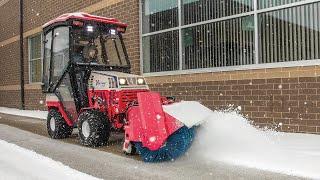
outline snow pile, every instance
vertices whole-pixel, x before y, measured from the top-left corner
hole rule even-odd
[[[42,119],[46,119],[47,117],[47,111],[31,110],[21,110],[13,108],[1,107],[0,108],[0,113],[8,114],[13,115],[29,117],[34,118]]]
[[[284,133],[260,130],[254,127],[243,117],[236,112],[214,112],[210,118],[204,123],[198,131],[197,138],[193,145],[190,153],[197,158],[209,163],[213,161],[218,161],[230,164],[243,166],[281,173],[310,178],[320,179],[320,135],[300,134]]]
[[[68,167],[59,162],[53,160],[29,150],[20,147],[2,140],[0,140],[0,169],[1,179],[46,179],[50,180],[63,179],[73,179],[77,180],[94,179],[98,179],[91,176],[75,170]]]

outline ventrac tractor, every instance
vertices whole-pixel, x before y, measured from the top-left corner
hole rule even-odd
[[[159,93],[150,91],[145,79],[141,76],[130,74],[130,63],[122,35],[126,31],[127,25],[115,19],[96,16],[84,13],[72,13],[63,15],[43,25],[43,41],[44,45],[43,62],[43,91],[46,95],[46,105],[48,109],[47,128],[50,137],[56,139],[69,138],[74,128],[78,129],[80,143],[86,146],[96,147],[107,144],[111,131],[123,132],[124,136],[123,151],[128,154],[137,153],[141,155],[142,159],[147,162],[157,162],[175,159],[184,153],[190,146],[194,137],[194,128],[212,112],[199,103],[186,101],[174,102],[174,98],[162,97]]]

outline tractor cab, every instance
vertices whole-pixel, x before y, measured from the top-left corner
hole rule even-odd
[[[65,14],[47,23],[43,26],[44,40],[44,62],[43,87],[43,91],[48,92],[53,92],[59,84],[59,80],[66,73],[71,70],[77,69],[98,70],[105,71],[109,70],[130,73],[130,64],[123,40],[122,35],[126,30],[127,25],[111,18],[105,18],[82,13],[71,13],[69,14]]]
[[[125,86],[126,90],[134,89],[135,90],[139,89],[143,91],[149,89],[142,77],[130,74],[130,64],[125,46],[123,40],[122,34],[125,33],[127,25],[115,19],[96,16],[84,13],[72,13],[62,15],[55,19],[47,23],[43,27],[44,46],[43,69],[43,83],[42,88],[43,92],[47,93],[47,106],[60,107],[69,125],[74,124],[77,120],[78,114],[85,108],[91,108],[96,103],[93,99],[97,91],[102,90],[110,92],[117,91],[121,91],[121,87]],[[54,104],[58,102],[58,105]]]

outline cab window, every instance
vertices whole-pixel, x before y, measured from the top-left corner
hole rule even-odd
[[[49,80],[50,64],[51,56],[52,38],[52,31],[49,31],[46,35],[45,33],[44,46],[44,50],[43,67],[43,80],[44,90],[47,90],[49,86]]]
[[[52,82],[54,84],[60,79],[68,65],[69,61],[69,27],[59,27],[54,30],[53,36],[54,36],[53,41],[52,64],[51,62]]]

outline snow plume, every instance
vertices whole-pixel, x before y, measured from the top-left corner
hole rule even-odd
[[[217,161],[240,166],[244,166],[254,168],[281,173],[297,176],[311,178],[320,179],[320,135],[282,133],[269,130],[260,130],[251,125],[248,120],[236,112],[216,111],[212,115],[198,130],[196,139],[189,154],[208,163],[213,161]]]

